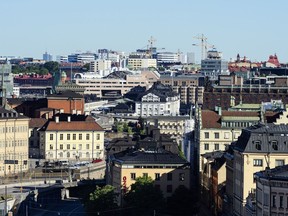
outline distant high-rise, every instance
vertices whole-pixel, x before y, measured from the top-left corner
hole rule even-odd
[[[43,60],[46,61],[52,61],[53,60],[53,56],[52,55],[47,53],[46,51],[43,55]]]
[[[195,64],[195,53],[193,52],[188,52],[187,55],[187,63],[190,64]]]

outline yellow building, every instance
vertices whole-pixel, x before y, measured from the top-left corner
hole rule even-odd
[[[18,114],[18,113],[7,110],[0,106],[0,176],[5,176],[19,173],[20,172],[24,172],[28,170],[28,148],[29,130],[28,132],[29,126],[29,118]]]
[[[133,70],[137,70],[145,68],[154,67],[156,68],[157,66],[157,61],[156,59],[146,58],[130,58],[129,56],[128,61],[128,68],[132,69]]]
[[[182,185],[189,189],[190,189],[190,166],[188,162],[177,155],[169,152],[157,153],[159,152],[150,152],[138,151],[131,153],[124,151],[110,156],[110,160],[107,173],[108,181],[109,184],[113,185],[118,193],[122,192],[122,194],[128,191],[137,178],[144,176],[151,177],[154,181],[154,185],[160,188],[163,193],[164,197],[168,197],[172,195],[176,188]]]
[[[56,161],[65,159],[69,161],[81,160],[84,161],[91,161],[92,159],[101,158],[101,160],[104,156],[104,131],[95,120],[90,116],[86,115],[56,114],[54,118],[50,120],[39,130],[40,138],[40,157],[50,161]]]
[[[270,124],[259,124],[247,128],[243,130],[241,135],[233,148],[233,154],[226,158],[231,160],[229,174],[233,176],[233,179],[227,177],[227,184],[233,185],[233,191],[226,191],[230,197],[230,201],[229,205],[233,206],[233,215],[246,215],[245,210],[246,200],[250,193],[254,193],[256,189],[256,185],[254,179],[254,173],[264,170],[268,167],[272,168],[283,165],[288,163],[287,155],[288,157],[288,125],[280,124],[282,125]]]

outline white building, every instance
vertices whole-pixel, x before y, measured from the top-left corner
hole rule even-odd
[[[157,55],[157,60],[158,64],[165,63],[174,63],[179,62],[179,55],[177,53],[169,52],[159,52]]]
[[[132,70],[137,70],[151,67],[155,67],[155,68],[157,67],[157,63],[156,59],[144,58],[133,58],[129,57],[128,60],[128,65],[127,67]]]
[[[174,116],[179,115],[180,103],[180,98],[179,94],[175,93],[169,86],[166,86],[158,82],[155,82],[151,88],[140,96],[138,101],[136,101],[135,106],[135,111],[137,115],[142,116],[158,116],[162,115],[169,116]]]
[[[40,140],[40,154],[41,158],[52,161],[56,161],[64,159],[73,161],[78,160],[90,161],[96,158],[104,158],[104,131],[95,120],[91,116],[81,115],[60,114],[55,116],[50,120],[39,130]]]

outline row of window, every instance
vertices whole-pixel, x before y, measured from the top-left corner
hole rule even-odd
[[[230,139],[230,132],[224,132],[224,139]],[[218,132],[214,132],[214,139],[220,139],[220,133]],[[208,132],[204,132],[204,137],[205,139],[209,139],[210,137],[210,133]],[[231,132],[233,136],[233,138],[234,138],[236,139],[239,135],[239,133],[235,133]]]
[[[204,146],[204,150],[209,150],[209,145],[210,147],[209,143],[205,143]],[[220,148],[219,149],[219,144],[214,144],[214,150],[219,150]]]
[[[67,152],[65,157],[70,158],[70,157],[74,157],[78,159],[80,158],[84,158],[82,157],[85,155],[85,158],[90,158],[90,153],[88,152],[85,153],[87,154],[81,154],[83,153],[81,152],[77,153],[79,154],[68,152]],[[48,158],[54,158],[54,156],[53,152],[49,152],[47,155]],[[59,158],[63,158],[64,157],[64,153],[63,152],[59,152],[58,154]],[[96,157],[99,157],[99,154],[97,154],[98,156]]]
[[[61,150],[65,149],[69,150],[71,149],[71,145],[69,144],[59,144],[59,149]],[[82,144],[78,144],[78,150],[82,150]],[[53,150],[54,146],[53,144],[50,144],[50,150]],[[86,149],[90,149],[90,144],[86,144]],[[95,145],[95,149],[100,149],[100,146],[99,145]],[[76,147],[76,144],[73,144],[72,149],[76,149],[77,145]],[[65,147],[67,148],[64,148]]]
[[[260,151],[262,148],[262,142],[258,140],[254,141],[253,141],[255,148],[255,149]],[[277,151],[279,149],[278,146],[278,141],[274,140],[269,142],[272,148],[272,149]],[[286,144],[286,141],[283,143]]]
[[[15,147],[20,146],[26,146],[28,145],[28,141],[26,140],[14,140],[16,141],[12,140],[7,140],[5,145],[5,141],[0,141],[0,148],[8,147],[12,147],[17,146]]]
[[[184,181],[185,179],[185,173],[179,173],[178,180],[180,181]],[[172,181],[173,179],[173,173],[167,173],[167,181]],[[155,181],[160,181],[161,175],[160,173],[155,173]],[[136,177],[136,173],[130,173],[131,180],[136,180],[137,176]],[[142,176],[148,178],[148,173],[143,173]]]
[[[21,132],[27,132],[28,130],[28,126],[18,126],[12,127],[6,126],[8,127],[0,127],[0,133],[6,133]]]
[[[254,159],[253,162],[253,166],[263,166],[263,159]],[[283,166],[285,164],[285,160],[283,159],[276,159],[275,162],[275,167],[279,166]]]
[[[71,134],[66,134],[66,139],[69,140],[71,139]],[[76,140],[77,134],[72,134],[72,140]],[[59,136],[61,141],[62,140],[64,139],[64,134],[60,134]],[[50,134],[50,140],[54,140],[54,134]],[[78,134],[78,140],[82,140],[82,134]],[[86,134],[86,140],[90,140],[90,134]],[[100,134],[96,134],[96,140],[100,140]]]

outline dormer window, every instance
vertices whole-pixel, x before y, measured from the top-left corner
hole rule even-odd
[[[278,150],[278,142],[276,141],[271,141],[272,148],[275,150]]]
[[[258,141],[254,141],[255,145],[255,147],[257,150],[261,150],[261,141],[257,140]]]

